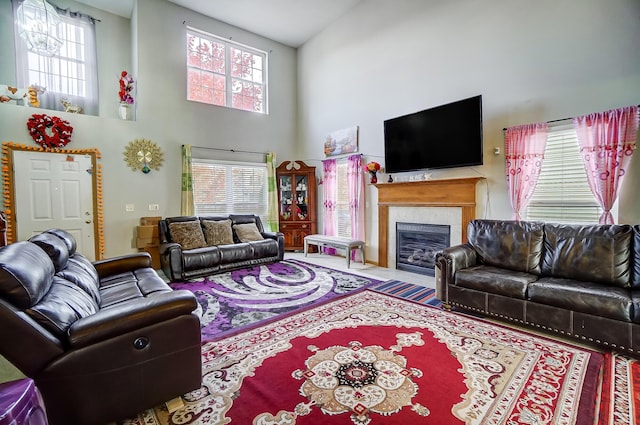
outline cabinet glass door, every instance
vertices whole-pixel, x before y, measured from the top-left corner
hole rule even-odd
[[[307,220],[309,215],[308,204],[308,179],[306,175],[297,175],[296,178],[296,184],[295,191],[296,199],[295,199],[297,208],[296,211],[297,216],[296,219],[301,220]]]
[[[288,220],[292,219],[292,210],[294,207],[294,194],[292,184],[292,176],[288,175],[284,175],[279,178],[280,201],[279,212],[281,219]]]

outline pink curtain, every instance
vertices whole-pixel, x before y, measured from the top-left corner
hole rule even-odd
[[[508,191],[513,211],[513,218],[521,221],[521,211],[528,205],[537,184],[540,172],[547,140],[548,123],[535,123],[508,128],[505,135],[506,175]]]
[[[328,159],[323,161],[323,167],[323,234],[331,236],[335,236],[337,233],[336,223],[337,223],[336,209],[337,201],[337,163],[335,159]],[[335,254],[335,248],[325,248],[324,251],[328,254]]]
[[[623,179],[635,148],[639,121],[638,106],[631,106],[598,113],[590,114],[574,118],[573,123],[576,130],[582,156],[590,188],[599,203],[604,210],[599,220],[599,224],[613,224],[614,220],[610,211],[618,195],[618,189]]]
[[[350,155],[347,160],[347,181],[349,204],[351,227],[351,236],[353,239],[365,241],[365,201],[364,192],[365,188],[364,169],[362,163],[362,155]],[[352,252],[352,260],[362,261],[361,254],[359,250]]]

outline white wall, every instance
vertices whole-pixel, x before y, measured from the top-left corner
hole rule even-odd
[[[75,129],[68,149],[98,148],[102,155],[106,257],[137,251],[133,247],[134,228],[142,216],[156,215],[171,216],[180,214],[181,144],[263,152],[276,151],[278,161],[292,159],[296,137],[296,50],[201,15],[164,0],[139,0],[132,21],[69,0],[56,2],[61,6],[87,13],[102,21],[97,24],[100,89],[100,116],[96,117],[41,110],[0,103],[0,141],[10,141],[36,146],[26,130],[27,119],[34,113],[45,113],[67,119]],[[186,24],[269,52],[270,101],[269,114],[263,115],[186,101],[185,30]],[[160,170],[147,174],[131,171],[123,161],[123,152],[129,141],[140,138],[151,139],[164,151],[164,162]],[[137,121],[122,121],[117,118],[118,90],[118,75],[124,69],[133,71],[137,81],[136,103],[137,107]],[[13,37],[4,24],[12,20],[6,17],[11,11],[10,2],[2,0],[0,4],[0,43],[12,47]],[[0,83],[13,83],[5,81],[14,77],[13,61],[2,59],[0,63]],[[147,211],[151,203],[161,206],[158,212]],[[135,205],[135,212],[125,212],[125,203]],[[255,155],[244,159],[264,160],[264,156]],[[234,154],[220,152],[216,155],[235,158]]]
[[[364,162],[374,160],[384,165],[383,120],[479,94],[483,94],[484,138],[484,166],[433,171],[433,178],[483,175],[488,183],[479,185],[479,217],[509,219],[511,215],[504,175],[504,155],[493,156],[493,147],[504,147],[503,128],[515,125],[563,118],[640,103],[640,56],[637,49],[640,36],[640,3],[636,0],[542,0],[534,2],[526,0],[394,0],[364,0],[337,22],[298,50],[299,133],[304,145],[299,157],[318,166],[323,158],[322,145],[326,133],[357,124],[360,128],[359,151],[364,154]],[[640,155],[636,154],[620,198],[620,222],[640,223],[640,195],[632,187],[640,181]],[[377,261],[377,189],[367,184],[367,259]]]

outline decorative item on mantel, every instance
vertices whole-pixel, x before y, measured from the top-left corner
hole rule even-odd
[[[133,109],[134,99],[132,94],[134,86],[134,80],[132,76],[124,69],[121,73],[119,81],[119,96],[120,100],[119,109],[119,114],[120,118],[124,120],[128,120],[132,119],[133,113]]]
[[[148,175],[152,168],[158,170],[163,160],[163,153],[159,146],[150,140],[144,139],[137,139],[128,143],[124,153],[125,161],[130,168],[134,171],[139,170]]]
[[[379,163],[372,161],[365,166],[365,171],[369,172],[371,177],[370,178],[371,185],[377,183],[377,171],[379,171],[381,167]]]

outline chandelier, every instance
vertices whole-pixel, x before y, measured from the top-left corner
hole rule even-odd
[[[53,56],[61,49],[62,42],[58,35],[58,28],[61,21],[54,7],[44,0],[26,0],[17,8],[17,14],[16,23],[20,37],[23,39],[30,51],[45,56]]]

